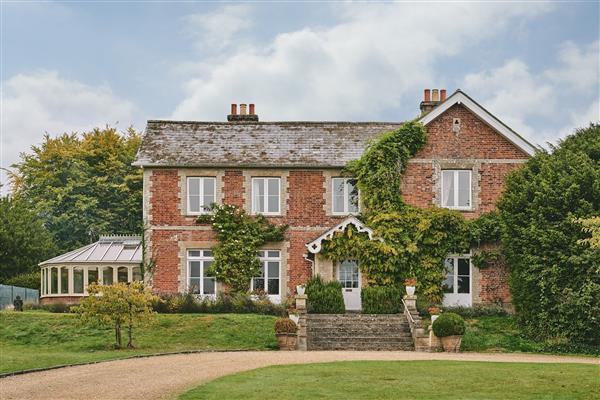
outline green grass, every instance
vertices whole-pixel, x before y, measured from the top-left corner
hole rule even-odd
[[[180,396],[178,400],[242,399],[246,400],[272,398],[279,399],[318,399],[322,398],[339,399],[498,399],[600,399],[599,367],[595,365],[498,363],[430,361],[360,361],[268,367],[224,377],[200,386]]]
[[[9,312],[0,312],[0,373],[67,364],[121,358],[136,355],[191,350],[209,350],[241,349],[256,350],[275,349],[277,345],[273,330],[275,317],[249,314],[175,314],[169,315],[159,314],[153,324],[134,331],[135,350],[115,350],[111,348],[114,341],[113,331],[109,329],[90,328],[79,324],[77,316],[72,314],[57,314],[35,311],[21,313]],[[124,344],[126,342],[125,331],[123,333]]]
[[[525,338],[521,333],[512,316],[502,316],[500,317],[482,317],[466,320],[467,329],[463,338],[461,346],[461,351],[486,352],[542,352],[543,348],[543,343],[538,342]]]

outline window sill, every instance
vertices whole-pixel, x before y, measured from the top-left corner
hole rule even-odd
[[[450,210],[460,211],[467,212],[471,211],[475,211],[475,209],[470,207],[467,208],[463,207],[440,207],[442,208]]]

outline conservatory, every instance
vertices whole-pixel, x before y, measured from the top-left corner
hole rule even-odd
[[[57,302],[72,303],[77,303],[82,296],[86,296],[88,285],[97,282],[108,285],[118,282],[130,282],[143,280],[142,269],[142,249],[141,236],[101,236],[98,241],[78,249],[42,262],[39,265],[41,269],[41,284],[40,297],[42,304]]]

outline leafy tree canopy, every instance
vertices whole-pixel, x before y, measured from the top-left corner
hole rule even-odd
[[[15,169],[12,175],[13,193],[20,198],[41,217],[49,231],[53,233],[60,252],[70,251],[95,239],[101,233],[133,233],[141,231],[142,217],[142,170],[132,166],[141,139],[139,134],[131,128],[124,134],[120,134],[115,128],[107,127],[103,129],[97,129],[81,134],[64,134],[57,137],[45,136],[41,146],[33,146],[31,154],[21,154],[21,161],[13,166]]]
[[[504,195],[498,204],[503,228],[502,241],[507,259],[511,267],[511,291],[520,322],[531,335],[543,338],[562,336],[579,341],[600,341],[600,251],[584,243],[591,235],[583,230],[577,220],[600,216],[600,124],[592,124],[587,128],[578,130],[561,142],[550,152],[540,152],[526,163],[524,167],[512,173],[508,178]]]
[[[23,274],[38,272],[37,263],[56,255],[56,248],[52,234],[46,228],[43,222],[34,211],[30,210],[25,202],[18,198],[0,197],[0,281],[5,282],[10,278]],[[39,274],[37,283],[39,286]]]

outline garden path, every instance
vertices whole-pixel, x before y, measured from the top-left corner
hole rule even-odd
[[[179,394],[200,384],[225,375],[271,365],[360,360],[452,360],[502,362],[569,363],[588,363],[600,365],[600,359],[596,358],[527,354],[439,353],[401,352],[355,352],[351,351],[305,352],[216,352],[168,355],[104,362],[93,364],[69,367],[8,377],[0,379],[0,396],[3,400],[16,399],[59,399],[63,400],[72,399],[173,399]]]

